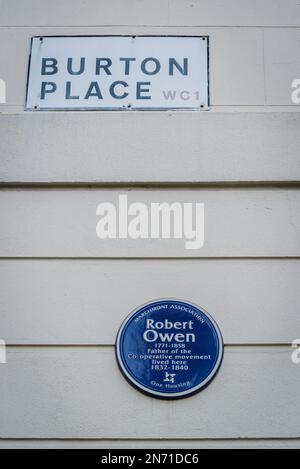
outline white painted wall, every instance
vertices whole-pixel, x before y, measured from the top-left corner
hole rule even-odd
[[[299,292],[300,264],[300,131],[299,107],[291,103],[291,80],[300,77],[300,8],[298,0],[88,0],[0,0],[0,77],[7,82],[7,103],[0,106],[0,335],[8,344],[7,364],[0,366],[0,447],[212,447],[248,447],[273,448],[300,447],[299,403],[300,367],[291,363],[291,341],[300,337]],[[209,34],[211,47],[211,111],[203,113],[187,112],[57,112],[27,113],[24,108],[30,41],[32,35],[65,35],[69,34]],[[161,402],[142,395],[129,386],[117,370],[113,347],[116,332],[123,318],[133,309],[148,300],[170,296],[193,301],[208,310],[221,326],[225,343],[225,361],[217,378],[205,391],[189,399],[175,402]],[[205,247],[197,253],[184,249],[182,241],[107,242],[104,247],[95,234],[97,203],[113,200],[121,193],[127,193],[130,200],[153,201],[204,201],[206,209]]]
[[[249,26],[241,27],[233,22],[225,27],[212,23],[205,23],[201,14],[198,18],[198,24],[187,26],[179,15],[178,25],[169,24],[162,26],[134,23],[130,26],[112,24],[105,26],[86,26],[78,20],[78,26],[61,26],[58,22],[59,14],[57,14],[57,25],[41,26],[39,22],[28,25],[0,25],[0,43],[7,46],[0,48],[0,76],[8,82],[8,99],[6,107],[0,107],[7,112],[23,112],[26,90],[23,85],[27,78],[28,64],[28,55],[30,51],[30,40],[32,36],[47,35],[98,35],[133,34],[210,35],[211,104],[215,106],[286,106],[291,110],[293,106],[290,99],[290,83],[297,76],[299,59],[300,13],[293,18],[298,21],[298,25],[293,27],[283,23],[281,27],[265,27]],[[254,0],[231,0],[238,6],[242,3],[251,5],[251,10],[255,11]],[[281,4],[284,12],[287,8],[287,0],[269,0],[269,3]],[[39,7],[43,4],[51,5],[51,12],[55,11],[50,0],[37,2]],[[92,2],[99,6],[104,3],[111,5],[112,1]],[[129,0],[133,5],[147,2]],[[290,0],[295,3],[295,10],[300,10],[295,0]],[[149,21],[149,15],[144,12],[145,20]],[[222,0],[227,9],[228,0]],[[98,15],[99,20],[104,21],[103,15]],[[160,13],[160,8],[156,8],[156,14]],[[191,3],[181,0],[180,4]],[[12,9],[12,2],[6,1]],[[68,2],[59,2],[60,6]],[[18,12],[25,8],[18,8]],[[123,12],[126,8],[120,7]],[[212,4],[206,0],[207,5]]]

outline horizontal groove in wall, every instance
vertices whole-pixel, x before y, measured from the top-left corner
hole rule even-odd
[[[0,437],[0,441],[11,442],[44,442],[42,441],[51,442],[75,442],[73,443],[82,442],[141,442],[178,442],[198,442],[196,441],[207,442],[213,441],[216,442],[236,442],[238,441],[253,442],[266,441],[264,442],[283,441],[300,441],[300,437],[276,437],[248,438],[244,437],[240,438],[182,438],[148,438],[144,439],[132,438],[77,438],[74,439],[70,438],[6,438]]]
[[[142,262],[146,261],[149,262],[164,261],[173,262],[177,261],[186,262],[192,261],[196,262],[209,261],[237,261],[254,261],[258,260],[267,261],[283,261],[288,260],[295,261],[299,261],[300,257],[285,256],[274,257],[270,256],[266,257],[260,256],[262,257],[238,257],[240,256],[232,257],[229,256],[225,257],[191,257],[187,258],[181,257],[115,257],[0,257],[0,261],[33,261],[37,262],[42,261],[90,261],[98,261],[121,262],[119,261],[128,262],[126,261]]]
[[[241,256],[231,257],[230,256],[224,257],[217,257],[219,256],[211,257],[54,257],[4,257],[0,257],[0,261],[36,261],[34,262],[43,261],[82,261],[80,262],[89,261],[98,261],[121,262],[133,261],[138,262],[165,261],[172,262],[178,261],[185,262],[192,261],[196,262],[209,261],[213,262],[214,261],[254,261],[258,260],[267,261],[283,261],[288,260],[295,261],[299,261],[300,257],[296,256],[270,256],[266,257],[260,256],[248,256],[239,257]]]
[[[9,181],[0,182],[0,190],[4,189],[19,190],[42,190],[57,189],[61,190],[66,189],[133,189],[137,190],[158,189],[184,189],[184,190],[201,188],[206,189],[248,189],[283,189],[287,188],[296,189],[300,189],[300,181],[295,180],[289,181],[226,181],[188,182],[144,182],[140,181],[116,182],[99,182],[95,181],[85,182],[72,182],[62,181],[58,182],[46,181],[34,183],[35,182]]]
[[[191,24],[193,25],[175,24],[172,25],[168,24],[138,24],[134,23],[125,25],[120,23],[113,24],[112,23],[108,24],[95,24],[91,25],[81,24],[67,25],[45,24],[39,24],[19,25],[15,24],[7,25],[0,25],[0,29],[3,28],[59,28],[63,29],[80,28],[117,28],[121,29],[133,27],[134,28],[147,28],[156,29],[165,28],[169,29],[182,28],[189,30],[193,28],[236,28],[241,29],[245,28],[258,29],[300,29],[300,26],[294,25],[266,25],[262,24],[258,25],[245,24],[241,26],[236,24],[225,25],[219,24]]]
[[[193,440],[185,439],[159,439],[161,440],[149,439],[130,440],[124,439],[91,439],[71,440],[60,439],[56,440],[50,439],[13,439],[0,439],[0,449],[96,449],[104,451],[109,449],[114,451],[121,449],[127,450],[136,449],[146,450],[157,449],[173,451],[180,449],[196,449],[200,450],[205,449],[300,449],[300,439],[289,439],[272,438],[268,439],[256,439],[238,438],[236,439],[197,439]]]
[[[232,29],[230,28],[244,29],[248,28],[253,29],[296,29],[300,30],[300,25],[268,25],[263,23],[254,25],[245,23],[246,24],[241,25],[233,23],[231,24],[220,24],[216,23],[200,24],[202,23],[188,25],[180,23],[174,24],[165,24],[129,23],[125,24],[121,23],[92,24],[64,24],[66,25],[58,24],[35,24],[1,24],[0,29],[5,28],[11,29],[18,28],[27,28],[25,29],[38,28],[49,29],[54,28],[64,30],[68,29],[81,28],[90,29],[99,28],[104,29],[117,28],[120,30],[120,34],[123,29],[127,30],[130,28],[140,29],[145,28],[149,29],[149,35],[151,29],[160,29],[164,28],[169,29],[183,29],[190,30],[196,28],[217,28]]]

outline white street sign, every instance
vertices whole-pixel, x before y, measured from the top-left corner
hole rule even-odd
[[[26,109],[30,110],[89,109],[99,110],[160,109],[188,109],[207,110],[209,106],[209,80],[208,53],[209,41],[208,37],[152,36],[101,36],[89,37],[36,37],[32,39],[32,45],[28,81]]]

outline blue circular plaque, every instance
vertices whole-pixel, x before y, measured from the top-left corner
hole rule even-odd
[[[154,397],[172,399],[187,397],[203,389],[208,385],[217,374],[223,359],[223,342],[221,333],[215,321],[204,311],[192,303],[173,299],[162,299],[144,305],[138,308],[129,315],[122,325],[117,335],[116,348],[117,361],[122,372],[126,379],[139,390]]]

